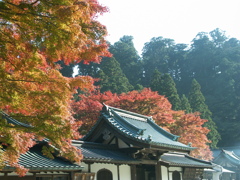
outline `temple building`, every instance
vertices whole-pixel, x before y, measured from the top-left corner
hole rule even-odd
[[[73,140],[72,144],[81,150],[84,157],[80,166],[58,156],[54,159],[50,159],[44,156],[41,152],[41,143],[35,146],[27,153],[21,156],[20,160],[20,164],[29,169],[27,176],[20,178],[24,180],[114,180],[195,180],[203,178],[204,169],[212,170],[214,165],[210,162],[194,158],[188,154],[195,148],[178,142],[178,136],[172,134],[166,131],[157,125],[151,117],[146,116],[116,108],[104,105],[99,118],[96,123],[88,133],[81,140]],[[0,179],[13,180],[19,178],[11,167],[6,167],[0,171]],[[11,122],[7,116],[8,123],[14,123],[13,120]],[[19,123],[16,120],[15,124]]]

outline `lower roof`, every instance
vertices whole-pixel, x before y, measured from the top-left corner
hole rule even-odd
[[[83,161],[88,162],[110,163],[127,164],[136,164],[140,162],[140,161],[135,159],[124,153],[120,150],[112,147],[109,145],[94,143],[90,142],[78,141],[72,141],[73,145],[79,149],[80,149],[83,155]]]
[[[51,159],[43,155],[41,151],[41,147],[40,146],[36,146],[32,148],[25,154],[20,155],[19,164],[30,170],[45,171],[73,171],[80,170],[84,167],[82,167],[76,164],[74,164],[61,158],[57,157],[56,157],[53,159]],[[14,170],[14,168],[9,166],[7,166],[2,170]]]
[[[106,163],[110,163],[131,164],[144,164],[144,160],[138,160],[131,157],[124,153],[119,149],[111,148],[111,146],[109,145],[80,141],[72,141],[73,145],[80,149],[81,149],[84,158],[83,161],[87,162]],[[211,162],[198,159],[192,157],[187,154],[183,153],[164,153],[159,160],[163,165],[170,166],[200,168],[212,168],[213,166]]]
[[[187,154],[181,153],[165,153],[161,156],[160,161],[168,166],[186,167],[190,167],[207,168],[212,168],[213,166],[211,162],[198,159],[192,157]]]

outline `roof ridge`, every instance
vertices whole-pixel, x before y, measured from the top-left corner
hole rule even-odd
[[[114,149],[118,149],[113,147],[114,146],[110,146],[107,144],[98,143],[85,141],[72,140],[72,144],[75,146],[86,147],[98,148],[105,149],[112,149],[110,150]]]
[[[136,116],[148,119],[149,118],[151,118],[151,116],[148,116],[133,112],[125,110],[118,108],[114,108],[116,107],[109,106],[103,103],[105,109],[103,109],[108,111],[109,108],[112,109],[122,112],[124,112],[124,113]]]
[[[224,153],[229,155],[230,154],[235,157],[239,159],[240,161],[240,156],[237,155],[233,152],[235,151],[230,151],[222,149],[222,150]]]
[[[118,116],[116,117],[124,121],[123,122],[123,123],[129,126],[137,131],[136,134],[140,135],[140,130],[141,132],[145,130],[146,129],[139,128],[132,124],[128,122],[122,117],[117,113],[115,111],[111,111],[111,113],[112,113],[116,116]]]

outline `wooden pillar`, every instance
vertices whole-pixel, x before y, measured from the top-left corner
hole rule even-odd
[[[8,174],[9,173],[4,173],[4,178],[2,179],[7,180]]]
[[[36,173],[34,171],[33,176],[33,178],[36,180]]]
[[[74,180],[75,178],[75,172],[71,172],[69,173],[70,179],[70,180]]]
[[[91,170],[91,163],[89,163],[88,166],[88,171],[90,174]]]
[[[117,164],[117,172],[118,180],[120,180],[120,173],[119,166],[121,165]]]
[[[162,177],[161,166],[160,162],[157,162],[156,166],[155,167],[156,180],[163,180]]]
[[[130,166],[131,168],[131,180],[137,180],[136,177],[136,165],[132,165]]]
[[[167,167],[168,176],[168,180],[171,178],[169,178],[170,176],[169,167]]]

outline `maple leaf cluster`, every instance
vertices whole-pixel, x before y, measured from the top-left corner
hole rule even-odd
[[[61,59],[65,64],[82,62],[94,62],[99,63],[102,56],[109,56],[108,46],[105,40],[107,33],[106,28],[97,21],[97,16],[107,11],[107,8],[100,5],[97,0],[86,0],[82,1],[74,0],[0,0],[0,111],[4,111],[19,121],[31,125],[32,128],[19,127],[7,123],[4,117],[0,117],[0,139],[1,147],[5,150],[0,152],[0,158],[1,166],[10,165],[16,168],[19,175],[23,175],[27,170],[18,165],[18,159],[20,155],[24,153],[35,144],[34,140],[41,140],[46,137],[52,145],[60,150],[60,154],[67,157],[71,160],[79,162],[82,157],[80,151],[71,146],[71,140],[79,137],[78,128],[78,124],[73,120],[70,102],[77,88],[85,89],[89,89],[93,88],[93,78],[86,76],[79,76],[75,78],[69,78],[63,77],[59,71],[59,66],[55,63]]]
[[[109,91],[102,93],[95,91],[88,94],[83,94],[79,95],[80,101],[71,103],[76,116],[76,118],[83,127],[79,129],[83,134],[89,131],[89,130],[95,123],[99,116],[104,103],[111,106],[122,109],[152,117],[159,126],[172,133],[180,136],[179,141],[185,144],[191,143],[193,147],[198,147],[190,153],[191,155],[197,158],[208,160],[212,159],[212,154],[208,145],[206,145],[210,142],[206,136],[209,131],[206,127],[203,127],[203,124],[208,120],[201,119],[198,113],[187,114],[183,111],[177,111],[171,110],[172,106],[168,100],[164,96],[160,95],[156,92],[154,92],[147,88],[146,88],[141,91],[133,91],[126,93],[119,94],[113,93]]]

